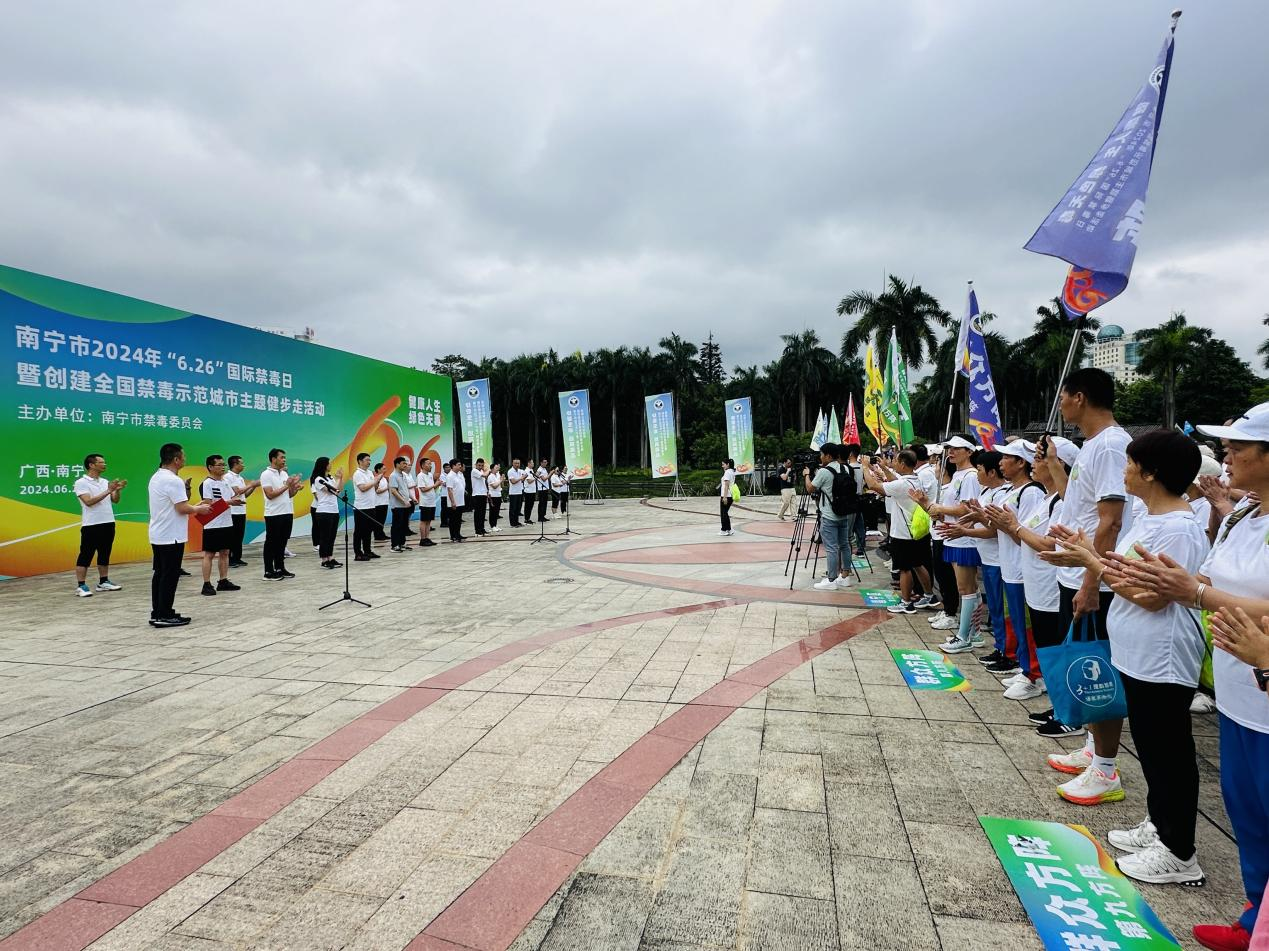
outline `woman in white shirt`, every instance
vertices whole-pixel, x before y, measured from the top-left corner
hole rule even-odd
[[[419,548],[433,547],[437,544],[430,539],[430,527],[434,517],[437,503],[437,482],[434,470],[434,462],[429,458],[425,458],[416,479],[419,503],[419,533],[420,537]]]
[[[720,510],[721,528],[719,534],[723,536],[729,536],[734,534],[731,524],[729,511],[733,503],[732,488],[736,478],[734,459],[728,458],[722,464],[723,471],[720,486]]]
[[[312,493],[314,498],[314,534],[316,538],[322,567],[332,569],[343,566],[333,556],[334,544],[339,522],[339,494],[342,487],[344,474],[342,468],[333,473],[329,473],[330,457],[322,456],[315,460],[311,480]]]
[[[383,462],[373,464],[373,472],[376,479],[374,490],[374,499],[375,503],[372,526],[375,540],[380,541],[390,540],[385,528],[387,524],[389,505],[389,487],[388,482],[390,474]]]
[[[1269,875],[1269,750],[1269,666],[1269,650],[1234,650],[1238,628],[1253,630],[1269,613],[1269,514],[1260,500],[1269,498],[1269,412],[1256,408],[1226,426],[1198,426],[1198,432],[1226,443],[1231,488],[1252,494],[1253,501],[1234,510],[1224,519],[1209,555],[1197,572],[1190,572],[1170,558],[1160,558],[1143,546],[1131,558],[1117,553],[1104,558],[1106,577],[1118,593],[1138,589],[1173,602],[1202,610],[1211,623],[1214,639],[1213,670],[1220,727],[1220,759],[1222,794],[1237,843],[1248,906],[1234,925],[1196,925],[1194,935],[1204,946],[1246,947],[1259,915]]]
[[[978,498],[964,500],[971,513],[963,520],[946,525],[943,533],[945,541],[961,537],[972,539],[981,564],[984,594],[994,643],[994,652],[988,655],[988,663],[1004,660],[1007,652],[1003,578],[1001,571],[997,529],[984,518],[984,507],[1001,502],[1008,488],[1001,469],[1002,455],[994,451],[978,451],[973,454],[972,460],[980,490]]]
[[[502,488],[504,480],[499,463],[493,462],[490,466],[486,479],[486,484],[488,503],[488,522],[490,531],[495,533],[502,531],[498,527],[499,518],[502,501]]]

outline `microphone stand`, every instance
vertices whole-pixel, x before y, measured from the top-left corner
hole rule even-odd
[[[343,564],[345,575],[344,589],[341,598],[319,607],[318,611],[346,602],[352,602],[370,608],[370,604],[355,598],[350,595],[349,572],[349,542],[348,525],[350,520],[348,511],[347,490],[346,487],[340,493],[339,498],[343,508],[344,522],[343,534],[344,540],[345,558]]]
[[[559,532],[556,534],[565,536],[570,535],[583,535],[579,532],[572,532],[570,526],[570,516],[571,512],[567,501],[563,501],[566,526],[564,532]],[[571,492],[561,494],[564,499],[571,500],[572,494]]]
[[[545,533],[545,517],[539,516],[538,520],[539,530],[539,537],[529,544],[534,545],[541,543],[545,543],[558,544],[557,540],[546,536]],[[548,482],[548,493],[549,491],[549,480]],[[535,485],[536,483],[536,475],[535,477]]]

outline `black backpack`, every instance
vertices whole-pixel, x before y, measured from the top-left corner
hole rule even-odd
[[[841,464],[839,469],[833,474],[831,508],[835,515],[842,516],[853,514],[858,511],[858,488],[856,484],[853,467],[847,464]]]

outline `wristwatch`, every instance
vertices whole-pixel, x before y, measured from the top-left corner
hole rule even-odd
[[[1253,672],[1255,676],[1259,689],[1269,693],[1269,668],[1252,668]]]

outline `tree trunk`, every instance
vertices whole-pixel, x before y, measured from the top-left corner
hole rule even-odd
[[[639,458],[640,468],[645,469],[650,468],[649,455],[649,450],[646,426],[647,424],[646,413],[640,413],[640,439]]]
[[[799,405],[800,423],[802,431],[807,431],[806,406],[806,397],[805,386],[799,383]]]
[[[555,465],[557,461],[557,437],[558,423],[556,414],[552,413],[551,418],[550,443],[550,464]]]
[[[611,425],[612,429],[611,436],[611,467],[614,471],[617,467],[617,400],[615,392],[611,402]]]

